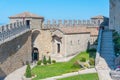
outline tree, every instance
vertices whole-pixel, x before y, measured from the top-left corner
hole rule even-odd
[[[51,57],[49,55],[48,63],[51,64]]]
[[[31,68],[29,64],[28,64],[26,69],[26,73],[25,74],[26,78],[31,78]]]
[[[46,56],[44,56],[43,59],[43,64],[46,65],[47,63]]]

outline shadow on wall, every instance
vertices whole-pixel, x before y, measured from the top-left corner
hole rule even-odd
[[[0,80],[4,80],[4,79],[6,76],[6,74],[4,73],[5,72],[0,69]]]
[[[17,53],[18,51],[19,50],[20,50],[25,43],[26,43],[31,32],[30,31],[24,34],[19,36],[12,40],[7,42],[0,45],[0,52],[0,56],[3,56],[1,57],[0,58],[0,62],[2,63],[9,57]],[[3,53],[5,54],[1,54],[1,53]],[[26,36],[25,37],[25,35],[26,35]]]
[[[38,30],[36,30],[32,32],[32,44],[34,42],[37,37],[40,33],[40,31]]]

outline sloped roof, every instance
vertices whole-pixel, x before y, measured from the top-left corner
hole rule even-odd
[[[89,30],[88,32],[86,27],[64,27],[59,29],[61,30],[61,31],[66,34],[72,34],[85,33],[89,33]]]
[[[87,31],[91,33],[89,34],[92,36],[97,36],[99,32],[98,27],[90,27],[92,28],[87,28]]]
[[[11,18],[24,18],[22,17],[29,18],[45,18],[41,16],[39,16],[39,15],[28,12],[25,12],[15,15],[8,17]]]
[[[90,33],[91,36],[97,36],[98,34],[98,28],[90,27],[92,28],[82,27],[65,27],[57,29],[60,30],[62,33],[67,34],[77,34],[86,33]]]
[[[97,16],[91,17],[91,19],[104,19],[105,17],[106,16],[99,15]]]

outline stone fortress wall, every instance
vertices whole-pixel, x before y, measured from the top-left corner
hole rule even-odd
[[[25,32],[29,30],[29,26],[27,26],[25,22],[21,21],[22,22],[16,22],[4,25],[0,27],[0,44],[6,42],[4,41],[9,40],[13,38],[14,37],[16,37],[16,35],[20,35],[18,34]]]
[[[31,30],[29,30],[29,26],[28,25],[27,27],[25,22],[14,22],[16,23],[11,23],[0,27],[0,79],[4,77],[15,70],[26,64],[26,62],[31,62],[32,58],[31,60],[32,56],[31,58],[32,47],[31,44],[32,46],[31,41]]]
[[[120,0],[109,0],[110,5],[109,9],[110,7],[110,13],[109,11],[110,17],[109,26],[110,24],[109,29],[114,30],[118,32],[120,35],[120,8],[119,10],[120,6]],[[120,56],[118,56],[115,60],[115,65],[120,65]]]
[[[10,17],[10,21],[11,23],[0,27],[0,78],[5,76],[7,75],[16,69],[17,69],[25,64],[26,64],[27,60],[29,63],[32,59],[32,53],[33,47],[37,47],[40,55],[50,53],[53,51],[52,34],[54,31],[54,29],[59,29],[65,27],[65,28],[70,27],[86,27],[93,28],[95,29],[90,31],[93,32],[94,32],[94,30],[98,31],[97,28],[99,28],[99,27],[101,23],[102,22],[97,19],[93,20],[94,19],[88,20],[63,20],[65,21],[60,20],[56,21],[56,20],[49,21],[51,20],[46,21],[45,22],[43,17],[40,17],[33,14],[27,12],[16,16]],[[88,38],[85,38],[80,41],[82,41],[86,40],[87,43]],[[74,36],[76,36],[73,34],[71,38],[72,39],[74,40]],[[23,19],[22,15],[25,16],[25,15],[28,16],[23,18],[25,19]],[[93,37],[96,39],[98,34]],[[90,35],[86,35],[89,37],[89,36],[91,37]],[[35,33],[35,36],[32,34]],[[35,37],[34,41],[33,38],[33,37]],[[75,42],[77,39],[76,37],[75,40],[76,38]],[[84,35],[83,33],[82,37]],[[31,39],[32,36],[32,41]],[[37,37],[36,35],[37,33]]]
[[[109,29],[114,30],[115,30],[120,33],[120,9],[119,11],[120,5],[120,0],[109,0],[110,2],[110,13],[109,11],[110,15],[110,17],[109,26],[110,24]]]

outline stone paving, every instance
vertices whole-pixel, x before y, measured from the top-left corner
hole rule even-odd
[[[114,53],[114,48],[112,38],[112,31],[103,31],[102,40],[101,50],[100,54],[101,52],[100,56],[101,55],[99,63],[96,67],[97,71],[99,75],[100,80],[112,80],[110,75],[110,71],[115,68],[114,63],[115,56]]]
[[[4,80],[24,80],[22,79],[23,77],[26,69],[26,65],[16,70],[7,76]],[[32,69],[36,64],[33,63],[31,66]]]

